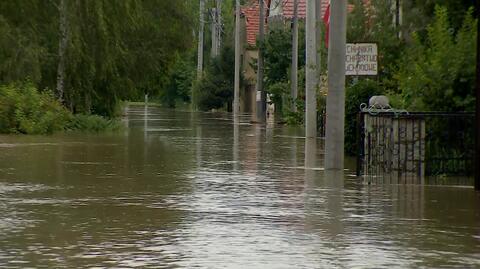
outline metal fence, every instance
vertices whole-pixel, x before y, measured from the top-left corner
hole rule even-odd
[[[475,113],[439,113],[435,112],[399,113],[384,112],[373,114],[366,112],[360,112],[358,116],[357,135],[357,176],[362,175],[393,179],[399,183],[413,183],[417,181],[408,181],[414,178],[420,179],[423,184],[424,177],[447,176],[462,176],[471,177],[474,173]]]

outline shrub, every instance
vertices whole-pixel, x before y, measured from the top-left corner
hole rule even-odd
[[[95,115],[74,115],[60,104],[51,91],[46,90],[42,92],[38,91],[31,83],[18,83],[8,85],[0,86],[0,133],[33,134],[50,134],[61,131],[70,130],[75,130],[91,132],[96,132],[119,129],[120,125],[117,121],[108,119]]]
[[[200,81],[197,81],[194,87],[194,91],[198,94],[198,106],[200,110],[205,110],[224,108],[225,106],[230,107],[233,100],[234,76],[234,50],[230,47],[223,47],[221,54],[212,60]]]
[[[73,131],[89,132],[96,133],[106,131],[116,131],[122,128],[119,122],[115,120],[105,118],[101,116],[95,115],[75,114],[71,119],[65,127],[66,130]]]
[[[61,131],[65,125],[71,118],[71,114],[58,102],[50,91],[39,92],[32,84],[27,83],[23,84],[12,84],[0,87],[0,133],[44,134],[50,134],[57,131]]]

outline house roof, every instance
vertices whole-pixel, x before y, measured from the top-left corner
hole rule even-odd
[[[259,31],[259,7],[258,0],[250,0],[249,4],[241,8],[242,15],[245,17],[246,24],[247,42],[250,45],[256,45],[257,36]],[[292,19],[294,14],[294,0],[265,0],[265,15],[266,19],[270,15],[280,15],[287,19]],[[306,16],[306,0],[298,0],[298,17],[303,20]],[[322,19],[331,0],[322,0],[320,10]],[[354,5],[348,5],[348,12],[352,12]],[[363,0],[365,6],[370,5],[370,0]],[[264,25],[267,27],[267,20]]]
[[[256,43],[257,35],[259,31],[259,27],[260,21],[259,16],[260,10],[260,6],[257,1],[251,1],[249,5],[241,8],[241,11],[245,18],[247,37],[246,35],[247,41],[247,43],[251,45],[255,45]],[[265,17],[267,17],[268,11],[268,7],[266,2],[265,4]],[[266,27],[266,22],[265,25]]]
[[[270,0],[268,1],[269,3],[270,9],[277,9],[277,13],[280,13],[277,15],[282,15],[283,17],[288,19],[292,19],[294,15],[294,0]],[[298,17],[302,19],[306,18],[306,0],[298,0]],[[322,0],[321,2],[321,6],[320,10],[322,18],[325,13],[327,7],[330,1],[328,0]]]

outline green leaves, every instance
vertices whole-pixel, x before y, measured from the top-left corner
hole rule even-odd
[[[474,105],[474,76],[475,72],[476,22],[473,17],[473,10],[471,9],[465,14],[463,26],[455,33],[450,24],[448,11],[445,7],[437,6],[435,10],[435,19],[427,28],[427,34],[424,41],[414,34],[414,42],[408,47],[395,78],[397,80],[404,107],[410,110],[445,111],[465,111],[472,110]]]
[[[72,111],[89,114],[94,113],[112,117],[119,99],[130,100],[140,99],[144,93],[158,94],[164,90],[176,52],[187,50],[192,42],[192,18],[187,11],[190,1],[123,0],[69,0],[67,5],[68,45],[66,51],[66,69],[65,96],[66,106]],[[0,84],[29,80],[39,89],[47,88],[56,89],[59,55],[58,49],[60,36],[59,24],[60,16],[58,0],[19,0],[15,1],[0,1]]]

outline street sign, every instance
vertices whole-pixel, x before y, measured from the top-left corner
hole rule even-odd
[[[346,76],[374,76],[378,75],[378,49],[376,43],[346,43]]]

